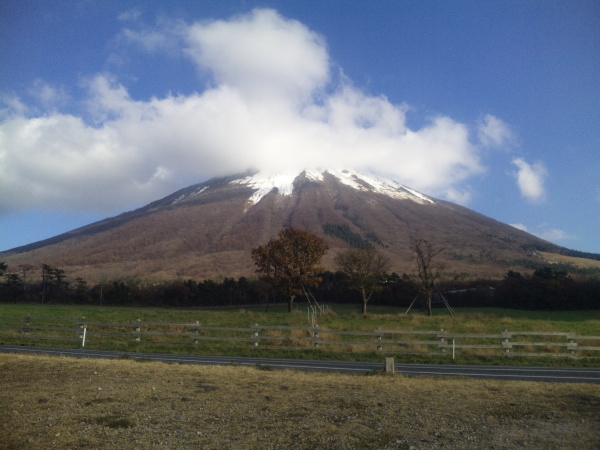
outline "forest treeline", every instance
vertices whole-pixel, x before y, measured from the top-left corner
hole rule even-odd
[[[33,282],[33,267],[19,268],[20,272],[9,272],[6,264],[0,262],[0,302],[9,303],[80,304],[93,305],[173,307],[211,307],[261,305],[285,302],[284,298],[261,278],[226,278],[218,280],[178,280],[159,283],[147,283],[137,279],[106,282],[90,286],[86,281],[80,278],[69,280],[64,270],[44,264],[42,268],[42,280]],[[597,271],[571,276],[561,265],[541,266],[531,275],[524,275],[510,270],[502,280],[448,280],[439,282],[439,290],[453,307],[495,307],[534,310],[600,309],[600,277]],[[370,301],[370,305],[408,307],[419,294],[419,284],[413,275],[391,273],[385,276]],[[309,292],[320,304],[351,303],[360,307],[362,301],[358,292],[350,289],[347,277],[341,272],[325,272],[319,275],[323,280]],[[298,296],[295,303],[301,303],[307,299]]]

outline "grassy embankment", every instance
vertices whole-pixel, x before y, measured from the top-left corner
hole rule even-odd
[[[497,334],[503,331],[574,332],[579,335],[600,336],[600,310],[590,311],[524,311],[497,309],[456,309],[457,317],[451,317],[446,310],[436,310],[431,318],[418,313],[406,314],[398,308],[370,306],[370,314],[364,317],[358,311],[357,305],[335,305],[316,320],[322,329],[337,330],[372,331],[377,328],[392,330],[431,331],[443,329],[449,333],[472,334]],[[76,319],[84,316],[88,322],[130,323],[139,319],[143,322],[189,323],[197,321],[205,326],[214,327],[247,328],[253,325],[308,326],[308,318],[306,304],[290,314],[281,307],[273,307],[267,311],[262,307],[239,309],[214,309],[206,310],[50,305],[21,305],[5,304],[0,306],[0,326],[22,326],[24,316],[31,315],[33,324],[74,327]],[[123,350],[127,352],[148,351],[186,353],[270,356],[317,359],[322,358],[336,359],[379,360],[389,355],[385,352],[361,351],[351,345],[345,346],[340,353],[312,349],[309,341],[295,349],[255,349],[248,343],[200,341],[198,345],[170,345],[166,337],[161,345],[150,345],[147,339],[137,343],[132,339],[93,339],[85,341],[88,348]],[[503,357],[498,349],[472,351],[463,349],[456,353],[455,363],[566,365],[600,365],[600,357],[579,359],[560,357]],[[77,342],[32,341],[18,333],[0,330],[0,343],[11,343],[77,347]],[[412,354],[408,355],[388,354],[404,362],[452,362],[451,355],[447,352],[443,355]],[[356,340],[356,337],[329,335],[329,339]],[[184,331],[181,327],[165,327],[164,331]],[[247,332],[240,332],[238,337],[249,337]],[[414,353],[422,353],[424,349],[417,346]],[[556,348],[557,355],[565,349]],[[498,344],[498,339],[488,341]],[[588,345],[598,345],[595,341]]]
[[[597,449],[600,425],[600,384],[525,382],[378,375],[366,376],[284,371],[266,371],[264,367],[204,366],[145,363],[129,360],[99,360],[0,354],[0,447],[10,449],[134,448],[313,449],[418,449],[441,448],[466,449],[494,448],[561,449]]]

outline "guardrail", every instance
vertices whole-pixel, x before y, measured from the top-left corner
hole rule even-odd
[[[26,316],[22,324],[12,327],[0,322],[0,336],[8,337],[21,343],[30,343],[37,340],[71,342],[78,346],[129,348],[144,345],[191,347],[200,351],[208,346],[240,345],[246,348],[306,350],[319,350],[337,352],[378,352],[389,354],[455,355],[460,354],[467,355],[549,357],[600,357],[600,336],[579,335],[573,332],[505,331],[489,334],[474,334],[454,333],[443,330],[430,331],[410,330],[376,329],[369,331],[335,330],[314,326],[278,326],[254,324],[248,327],[230,327],[208,326],[195,322],[181,323],[136,321],[115,323],[89,321],[84,318],[60,323],[50,323],[48,319]]]

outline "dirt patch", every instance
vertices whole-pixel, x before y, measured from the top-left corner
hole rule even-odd
[[[11,449],[66,448],[125,448],[314,449],[425,449],[436,448],[471,449],[487,448],[504,449],[521,448],[538,449],[597,448],[600,441],[600,386],[589,384],[543,383],[432,378],[377,375],[365,376],[294,372],[241,367],[196,366],[141,363],[131,360],[94,360],[0,354],[0,447]]]

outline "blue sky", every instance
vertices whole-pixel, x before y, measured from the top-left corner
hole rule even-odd
[[[569,248],[600,254],[600,4],[595,1],[258,1],[63,1],[3,0],[0,11],[0,251],[44,239],[103,218],[139,207],[191,184],[251,166],[268,172],[309,167],[351,168],[392,179],[430,195],[455,202]]]

